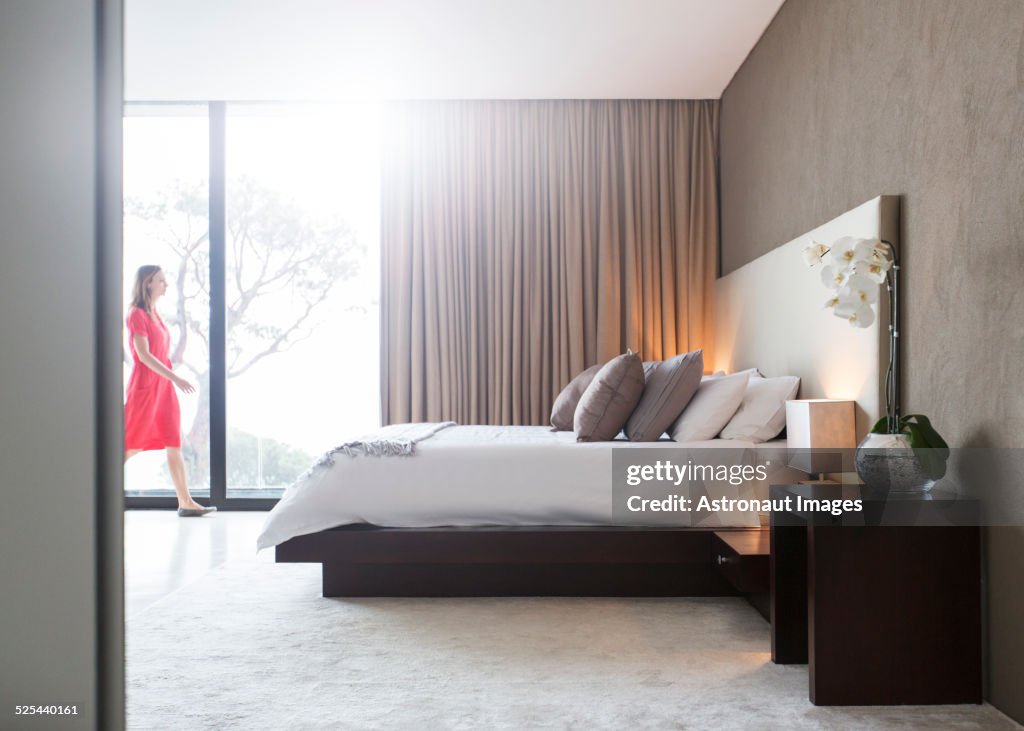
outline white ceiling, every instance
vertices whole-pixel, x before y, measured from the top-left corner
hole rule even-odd
[[[127,100],[316,100],[431,98],[718,98],[784,0],[125,0],[125,91]]]

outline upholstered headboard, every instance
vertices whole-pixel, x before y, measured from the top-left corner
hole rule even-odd
[[[849,398],[857,401],[857,439],[866,434],[872,423],[885,413],[884,375],[888,362],[888,330],[889,316],[884,287],[880,288],[876,322],[868,328],[856,329],[824,307],[830,292],[821,282],[819,269],[806,267],[801,252],[812,240],[828,244],[843,236],[885,239],[898,249],[899,197],[886,195],[872,200],[780,246],[717,280],[715,288],[714,368],[731,372],[757,366],[765,376],[794,375],[801,376],[800,398]]]

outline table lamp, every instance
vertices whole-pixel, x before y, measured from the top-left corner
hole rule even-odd
[[[851,400],[827,399],[802,399],[786,401],[786,416],[787,446],[790,451],[789,466],[816,476],[822,482],[824,473],[843,471],[841,450],[855,448],[855,402]]]

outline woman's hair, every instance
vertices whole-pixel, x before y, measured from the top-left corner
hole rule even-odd
[[[131,302],[131,306],[141,309],[148,314],[152,314],[152,300],[147,286],[155,275],[161,271],[160,267],[156,265],[142,265],[137,271],[132,291]]]

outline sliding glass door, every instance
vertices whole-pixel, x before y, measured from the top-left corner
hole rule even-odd
[[[378,366],[377,245],[379,227],[377,125],[373,107],[353,105],[228,105],[226,122],[226,313],[227,497],[276,496],[311,464],[316,455],[337,444],[343,435],[363,432],[377,423]]]
[[[209,145],[209,123],[206,105],[139,105],[124,120],[124,299],[126,312],[136,271],[141,265],[156,264],[163,268],[169,287],[157,307],[171,333],[171,358],[176,370],[198,386],[196,394],[178,394],[182,421],[182,446],[188,480],[193,496],[210,496],[209,390],[206,376],[209,371]],[[125,495],[170,498],[175,495],[163,452],[142,452],[125,463]],[[124,346],[124,380],[127,384],[132,363],[126,332]]]
[[[204,210],[190,234],[203,227],[205,250],[197,251],[180,266],[188,283],[177,296],[189,325],[187,376],[199,385],[195,408],[186,419],[183,399],[183,428],[189,444],[206,441],[190,462],[190,485],[204,486],[214,503],[234,507],[266,507],[325,450],[378,425],[379,160],[377,110],[368,105],[209,104],[205,141],[189,150],[209,172],[205,189],[187,199]],[[126,252],[133,247],[127,236],[132,218],[126,174]],[[144,493],[129,486],[129,495],[166,495],[165,490]],[[155,220],[154,229],[166,237],[167,221]],[[126,133],[125,165],[133,153]],[[128,115],[125,132],[137,119]]]

